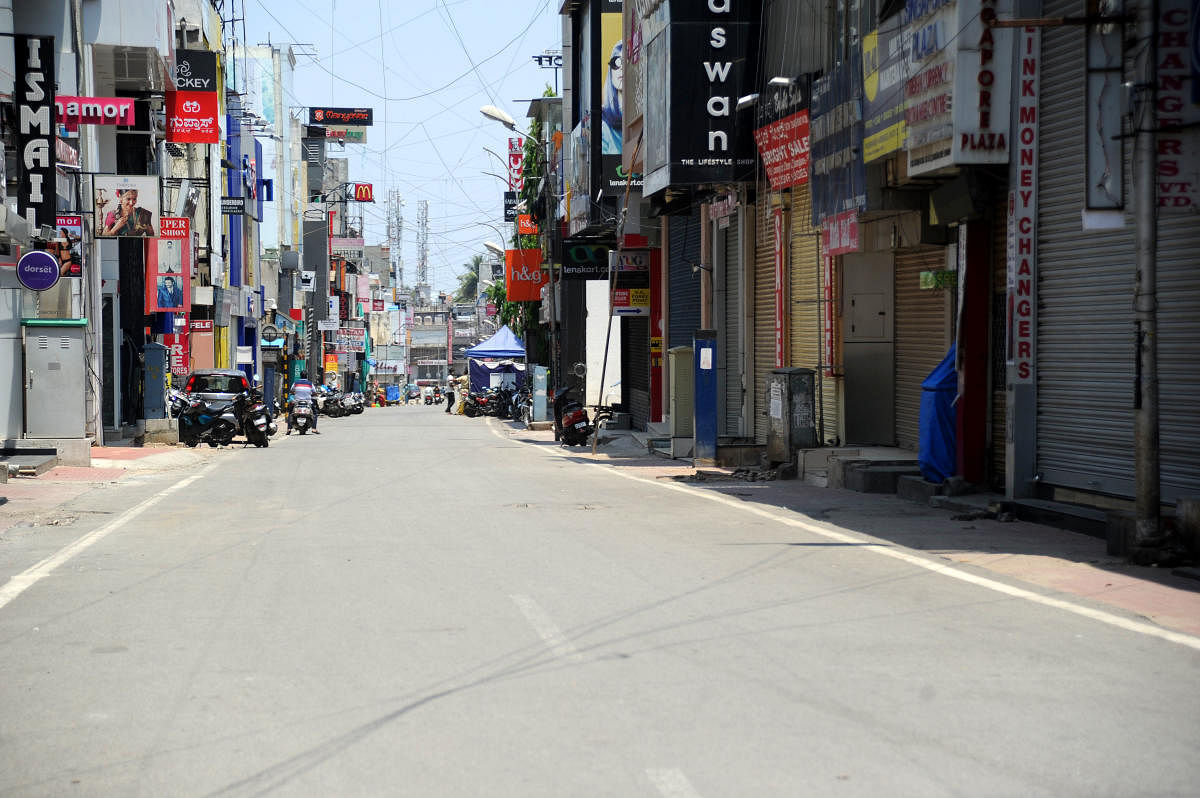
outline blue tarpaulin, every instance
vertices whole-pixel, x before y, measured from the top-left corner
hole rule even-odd
[[[957,459],[956,442],[956,428],[958,376],[955,366],[955,348],[953,344],[944,359],[922,383],[922,394],[919,419],[919,442],[918,463],[921,473],[928,481],[940,484],[956,472]]]
[[[466,350],[465,354],[469,358],[524,358],[526,353],[524,345],[515,335],[508,326],[504,325],[490,338]]]

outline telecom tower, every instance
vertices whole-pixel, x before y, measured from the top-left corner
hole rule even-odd
[[[428,251],[429,219],[429,204],[427,200],[423,200],[418,203],[417,254],[418,261],[417,270],[417,287],[426,303],[430,303],[431,293],[428,282]]]
[[[389,243],[394,285],[399,289],[404,288],[404,267],[402,250],[404,227],[403,208],[405,203],[397,189],[389,192],[388,205],[388,219],[387,236]]]

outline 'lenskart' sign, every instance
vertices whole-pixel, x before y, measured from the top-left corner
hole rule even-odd
[[[17,210],[35,230],[52,223],[56,216],[55,177],[56,159],[54,121],[52,117],[54,106],[54,37],[14,36],[14,61],[15,71],[14,90],[18,125],[17,156],[21,174],[17,192]]]
[[[373,125],[373,109],[367,108],[351,108],[311,107],[309,117],[309,125],[319,126],[340,124],[344,125],[367,126]]]
[[[105,124],[120,125],[135,125],[135,102],[133,98],[58,96],[55,102],[57,123],[63,125],[70,131],[76,130],[80,124],[97,125]]]

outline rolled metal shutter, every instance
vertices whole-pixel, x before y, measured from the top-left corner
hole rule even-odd
[[[991,450],[989,460],[990,465],[989,484],[995,490],[1004,492],[1006,467],[1006,432],[1007,416],[1006,365],[1007,231],[1007,200],[1004,198],[994,204],[992,218],[992,230],[993,236],[990,333],[990,426],[989,445]]]
[[[943,248],[896,251],[895,258],[895,435],[899,447],[917,452],[919,441],[919,418],[922,390],[921,383],[946,355],[948,344],[946,319],[947,291],[942,289],[920,290],[919,272],[944,269],[946,254]]]
[[[694,333],[700,328],[701,314],[700,288],[701,275],[693,270],[693,264],[700,264],[701,219],[698,206],[691,214],[670,217],[668,226],[669,258],[669,316],[668,347],[692,346]]]
[[[629,317],[622,320],[622,379],[632,428],[639,430],[645,430],[649,420],[650,406],[650,369],[649,336],[650,325],[648,317]]]
[[[1044,483],[1127,497],[1134,496],[1134,396],[1137,353],[1132,299],[1135,277],[1135,225],[1128,206],[1125,228],[1113,231],[1082,231],[1079,209],[1085,205],[1084,96],[1084,31],[1064,28],[1043,29],[1039,204],[1038,414],[1037,419],[1038,469]],[[1200,249],[1200,225],[1195,216],[1159,213],[1157,262],[1160,479],[1162,501],[1169,502],[1200,491],[1200,402],[1200,371],[1197,367],[1197,343],[1200,339],[1200,272],[1196,269],[1194,253]],[[1049,2],[1046,14],[1071,13],[1073,3]],[[1132,188],[1130,169],[1132,145],[1125,146],[1126,195]]]
[[[790,365],[813,369],[816,373],[816,406],[818,430],[821,442],[840,441],[839,379],[824,376],[823,367],[828,365],[823,362],[824,334],[824,303],[823,267],[819,243],[819,229],[811,224],[811,188],[806,184],[791,189],[792,202],[788,233],[790,237]],[[836,301],[836,283],[834,295]]]
[[[774,228],[770,203],[764,196],[755,208],[754,301],[754,380],[753,411],[755,443],[766,444],[767,422],[765,395],[767,377],[775,366],[775,341],[774,337],[775,309],[774,281],[775,277],[774,248]]]
[[[729,217],[724,239],[724,301],[723,348],[722,355],[725,366],[724,407],[724,435],[740,438],[744,433],[742,426],[742,413],[744,397],[743,382],[743,322],[741,312],[742,285],[741,274],[742,267],[739,234],[739,223],[742,212],[741,207]]]

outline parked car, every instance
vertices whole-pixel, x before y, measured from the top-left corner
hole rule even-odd
[[[244,372],[236,369],[204,369],[191,372],[184,386],[184,392],[209,403],[216,402],[229,402],[244,391],[250,390],[250,384]]]

